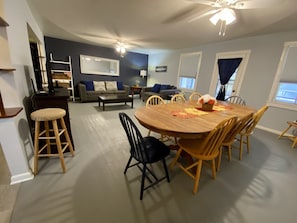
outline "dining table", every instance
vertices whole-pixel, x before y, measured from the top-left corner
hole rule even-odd
[[[182,138],[200,138],[202,134],[206,134],[211,131],[222,121],[227,118],[234,116],[240,118],[256,111],[254,108],[224,101],[217,101],[217,102],[210,111],[203,111],[201,105],[194,101],[189,101],[182,103],[168,103],[150,106],[138,107],[135,112],[135,117],[141,125],[150,130],[165,135]]]

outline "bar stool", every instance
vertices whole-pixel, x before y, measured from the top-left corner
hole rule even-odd
[[[286,137],[292,140],[293,142],[291,146],[291,148],[294,148],[296,146],[297,142],[297,136],[295,135],[292,136],[288,135],[290,136],[285,136],[285,133],[292,127],[293,127],[297,128],[297,121],[292,121],[294,122],[288,121],[287,124],[288,122],[288,127],[280,134],[278,138],[285,137]]]
[[[59,156],[63,172],[64,174],[66,170],[64,159],[64,151],[69,148],[71,155],[74,156],[74,152],[72,144],[63,118],[66,114],[66,110],[59,108],[46,108],[44,109],[40,109],[35,111],[30,114],[31,119],[35,122],[34,147],[34,175],[36,175],[38,171],[38,157],[50,157]],[[56,145],[57,153],[52,153],[51,145]],[[40,140],[45,140],[45,144],[39,149],[40,144]],[[61,142],[61,136],[64,135],[66,142]],[[39,127],[43,122],[44,130]],[[41,153],[46,147],[47,153]],[[58,120],[61,127],[61,129],[58,128]]]

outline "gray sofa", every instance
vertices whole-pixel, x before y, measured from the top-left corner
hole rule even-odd
[[[170,99],[170,95],[172,95],[176,94],[180,92],[181,91],[174,86],[170,85],[155,84],[154,86],[150,87],[144,87],[143,86],[141,96],[142,94],[142,100],[145,102],[150,96],[154,95],[158,95],[163,98],[163,99],[168,100]],[[156,85],[160,85],[160,88],[156,87]]]
[[[80,101],[83,102],[89,102],[98,101],[98,96],[103,95],[120,94],[125,95],[129,95],[129,93],[130,87],[127,85],[123,85],[123,90],[101,90],[97,91],[93,90],[87,90],[87,87],[85,83],[79,83],[78,86],[78,90],[80,97]]]

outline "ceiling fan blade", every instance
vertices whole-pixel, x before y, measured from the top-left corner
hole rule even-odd
[[[196,20],[200,19],[206,16],[214,14],[222,9],[215,9],[213,10],[208,10],[208,11],[194,16],[188,20],[188,22],[192,22]]]
[[[203,0],[186,0],[188,1],[199,4],[207,5],[213,7],[220,7],[223,6],[215,1]]]
[[[264,8],[268,8],[277,5],[282,4],[283,0],[244,0],[240,1],[240,0],[238,1],[232,5],[232,8],[239,9],[249,9]]]

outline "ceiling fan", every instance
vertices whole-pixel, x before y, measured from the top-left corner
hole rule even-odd
[[[187,22],[192,22],[206,16],[212,15],[209,20],[215,25],[219,22],[220,24],[220,28],[219,35],[225,36],[226,26],[236,21],[236,10],[249,9],[264,8],[269,7],[276,4],[280,4],[283,0],[212,0],[214,1],[208,0],[188,0],[188,1],[199,4],[210,6],[211,8],[190,18]]]
[[[75,35],[79,37],[87,40],[104,46],[111,47],[115,48],[116,52],[118,52],[122,58],[125,54],[128,49],[135,47],[140,47],[138,44],[129,42],[119,37],[115,37],[99,35],[90,33],[82,32],[76,32]]]

